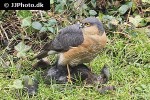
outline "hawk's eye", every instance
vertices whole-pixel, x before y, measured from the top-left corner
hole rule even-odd
[[[90,26],[92,24],[89,23],[85,23],[85,26]]]

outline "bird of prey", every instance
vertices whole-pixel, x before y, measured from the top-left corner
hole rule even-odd
[[[38,58],[36,59],[41,59],[51,54],[58,54],[58,58],[57,65],[60,66],[64,66],[68,65],[73,67],[79,65],[79,64],[88,63],[95,58],[102,49],[103,48],[105,47],[107,40],[106,34],[102,24],[97,18],[93,17],[89,17],[84,19],[79,23],[81,24],[74,24],[60,30],[59,34],[51,41],[48,43],[46,43],[41,52],[31,60]]]

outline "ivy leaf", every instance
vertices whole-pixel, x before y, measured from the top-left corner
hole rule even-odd
[[[132,2],[127,2],[126,4],[121,6],[118,10],[121,15],[125,14],[127,11],[127,10],[131,8],[133,4]]]
[[[23,19],[22,22],[21,27],[31,26],[31,17],[27,17]]]
[[[94,8],[96,8],[96,0],[91,0],[91,3]]]
[[[47,28],[46,27],[42,27],[40,30],[40,33],[48,31],[47,30]]]
[[[18,58],[26,56],[26,53],[24,52],[18,52],[17,55]]]
[[[150,0],[143,0],[141,1],[149,4],[150,4]]]
[[[49,23],[43,23],[44,25],[44,27],[46,27],[50,26]]]
[[[23,51],[24,52],[28,51],[31,47],[26,45],[22,42],[18,43],[15,47],[15,50],[19,51],[17,52]]]
[[[74,8],[78,10],[80,8],[83,6],[83,1],[81,0],[76,0],[74,3]]]
[[[54,4],[54,0],[50,0],[50,4]]]
[[[129,8],[131,8],[133,4],[133,2],[128,2],[127,4]]]
[[[135,87],[136,90],[141,91],[142,91],[142,88],[140,87]]]
[[[88,9],[88,6],[85,4],[83,4],[82,8],[83,6],[83,9]]]
[[[56,19],[50,19],[48,22],[48,23],[50,26],[53,25],[57,24],[57,23]]]
[[[57,6],[56,4],[55,10],[56,12],[61,13],[64,9],[63,10],[64,6],[65,5],[59,4]]]
[[[148,87],[144,84],[141,84],[141,86],[144,90],[145,89]]]
[[[33,22],[32,25],[33,28],[39,30],[42,28],[42,24],[40,22],[36,21],[37,22]]]
[[[140,17],[142,16],[138,15],[136,16],[134,17],[136,18],[130,17],[129,18],[129,22],[130,22],[136,27],[138,27],[140,23],[140,22],[144,19]]]
[[[54,29],[51,27],[47,27],[50,32],[54,33]]]
[[[61,4],[64,5],[66,4],[66,0],[61,0]]]
[[[125,14],[126,12],[129,8],[129,6],[127,5],[122,5],[118,10],[121,15]]]
[[[13,85],[9,85],[9,87],[17,89],[22,89],[23,87],[22,81],[18,79],[16,79],[13,83]]]
[[[22,42],[18,43],[15,47],[15,49],[18,53],[17,52],[17,57],[20,57],[18,58],[26,56],[26,52],[32,47],[26,45]]]
[[[32,15],[31,11],[27,10],[19,10],[17,13],[17,15],[21,18],[25,18],[31,16],[32,16]]]
[[[103,19],[104,14],[103,13],[99,13],[99,16],[100,20],[104,20]]]
[[[92,15],[93,16],[97,14],[98,13],[94,10],[90,10],[89,12],[91,16]]]
[[[140,27],[146,26],[147,24],[147,22],[143,17],[139,24]]]
[[[112,16],[108,15],[103,15],[102,19],[104,22],[111,21],[112,19],[116,19]]]

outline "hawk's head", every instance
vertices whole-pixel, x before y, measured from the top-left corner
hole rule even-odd
[[[84,30],[85,32],[86,30],[86,34],[90,33],[88,34],[96,34],[101,33],[100,34],[104,33],[105,29],[104,31],[103,25],[97,18],[93,17],[90,17],[86,18],[81,21],[80,28]],[[96,32],[97,30],[97,33]],[[94,33],[94,32],[95,32],[96,33]]]

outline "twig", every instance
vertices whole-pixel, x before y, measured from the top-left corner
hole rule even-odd
[[[150,7],[144,10],[142,11],[146,12],[150,12]]]
[[[40,9],[39,11],[42,21],[44,21],[43,15]]]
[[[78,10],[82,3],[85,3],[87,1],[83,0],[85,1],[81,1],[75,9]],[[71,10],[69,14],[66,16],[70,16],[71,15],[73,11]],[[61,14],[61,15],[65,13],[64,12],[65,12],[69,9],[66,10],[62,13]],[[79,0],[75,0],[73,3],[77,2]]]
[[[127,38],[130,39],[131,38],[130,35],[127,34],[122,32],[112,32],[115,33],[122,34],[123,35]]]
[[[130,12],[131,12],[131,8],[130,7],[127,17],[127,22],[129,20]]]
[[[0,25],[0,27],[4,33],[8,41],[9,41],[8,35],[7,34],[2,25]]]
[[[5,37],[4,36],[2,33],[1,29],[0,32],[1,38]]]
[[[21,33],[23,31],[27,37],[27,33],[24,28],[22,28],[20,29],[16,24],[13,24],[17,26],[16,27],[20,30]],[[22,21],[21,20],[18,16],[18,21]]]

